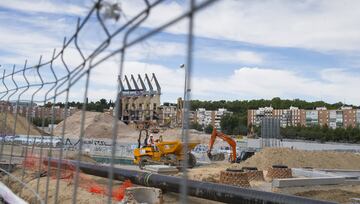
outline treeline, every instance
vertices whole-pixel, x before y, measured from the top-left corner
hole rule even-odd
[[[247,133],[247,129],[246,122],[246,118],[243,117],[238,114],[228,114],[224,116],[223,116],[220,122],[221,130],[224,133],[230,135],[246,135]],[[190,124],[190,128],[193,129],[200,131],[203,131],[208,134],[211,134],[213,130],[213,126],[212,125],[208,125],[204,127],[197,122],[194,122]],[[244,124],[245,121],[245,126]]]
[[[115,103],[110,100],[108,101],[105,99],[101,99],[98,101],[93,102],[88,102],[86,106],[86,110],[89,111],[103,112],[104,109],[108,109],[115,106]],[[83,105],[84,104],[80,102],[76,102],[72,101],[73,102],[68,102],[68,107],[75,107],[79,109],[82,109]],[[65,103],[59,102],[54,105],[59,107],[63,108],[65,107]],[[50,102],[46,104],[46,107],[52,107],[52,102],[51,104]]]
[[[310,140],[315,141],[325,142],[329,141],[336,142],[359,143],[360,143],[360,128],[358,127],[339,128],[333,129],[326,126],[322,127],[318,126],[313,126],[315,127],[291,127],[281,128],[281,135],[283,138],[292,139]]]
[[[224,116],[221,121],[222,132],[231,135],[239,135],[237,134],[245,135],[248,133],[247,120],[247,109],[257,109],[260,107],[266,107],[271,106],[275,109],[286,109],[293,106],[303,109],[314,109],[317,107],[325,107],[329,109],[338,109],[342,106],[351,106],[355,108],[359,108],[356,106],[348,105],[340,102],[331,104],[323,101],[308,102],[304,100],[296,99],[292,100],[282,99],[278,97],[269,100],[262,99],[258,100],[242,100],[228,101],[224,100],[216,101],[207,101],[191,100],[191,109],[195,110],[199,108],[204,108],[208,110],[216,110],[219,108],[225,108],[235,114]],[[315,140],[323,142],[327,141],[340,142],[360,143],[360,128],[341,128],[333,129],[326,127],[314,126],[316,127],[287,127],[281,129],[281,134],[284,138],[308,140]],[[253,127],[255,132],[260,136],[260,128]]]
[[[308,102],[304,100],[297,99],[291,100],[286,99],[282,99],[278,97],[276,97],[270,100],[261,99],[257,100],[241,100],[228,101],[224,100],[214,101],[209,101],[191,100],[191,110],[195,110],[199,108],[204,108],[208,110],[216,110],[219,108],[225,108],[232,112],[241,113],[247,113],[247,109],[256,109],[262,107],[271,106],[276,109],[285,109],[291,107],[289,106],[294,106],[303,109],[313,109],[317,107],[326,107],[329,109],[335,109],[339,108],[344,105],[346,105],[341,102],[332,104],[322,101]]]
[[[344,105],[349,106],[352,105],[347,105],[340,102],[332,104],[322,101],[308,102],[304,100],[297,99],[291,100],[283,99],[276,97],[270,100],[261,99],[257,100],[240,100],[228,101],[224,100],[214,101],[209,101],[191,100],[191,109],[194,111],[199,108],[204,108],[208,110],[216,110],[220,108],[225,108],[228,110],[233,112],[234,114],[223,119],[221,127],[226,134],[246,134],[248,130],[247,129],[247,109],[257,109],[260,107],[267,107],[271,106],[275,109],[286,109],[292,106],[297,107],[301,109],[314,109],[317,107],[325,107],[329,109],[337,109]],[[240,123],[234,126],[234,121],[238,122]],[[229,125],[230,122],[233,125]]]

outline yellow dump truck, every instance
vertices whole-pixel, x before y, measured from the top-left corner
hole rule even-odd
[[[145,165],[152,164],[166,164],[174,166],[181,167],[182,166],[182,162],[185,158],[184,151],[183,153],[184,143],[177,140],[175,141],[154,141],[151,145],[151,143],[146,142],[149,137],[147,130],[141,130],[139,136],[138,143],[138,147],[134,151],[134,163],[139,165],[140,169],[143,169]],[[194,147],[200,143],[197,141],[192,141],[188,143],[188,167],[191,168],[196,165],[196,160],[195,156],[190,152]],[[141,145],[141,138],[144,131],[146,132],[145,142]]]

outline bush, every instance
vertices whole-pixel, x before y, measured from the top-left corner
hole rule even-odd
[[[294,127],[290,126],[285,128],[281,128],[281,135],[285,138],[294,139],[311,140],[315,141],[314,140],[322,142],[332,141],[335,142],[343,142],[360,143],[360,129],[359,127],[353,128],[354,127],[344,128],[340,128],[332,129],[326,126],[322,127],[318,126],[310,127]]]
[[[204,130],[206,132],[204,133],[211,134],[213,130],[213,126],[210,124],[206,126]]]
[[[190,125],[190,129],[194,129],[198,131],[203,131],[203,127],[197,122],[192,123]]]

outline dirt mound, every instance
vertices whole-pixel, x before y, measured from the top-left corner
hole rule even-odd
[[[191,180],[195,180],[207,182],[211,182],[218,183],[220,179],[220,171],[225,170],[228,165],[229,167],[229,164],[225,163],[215,163],[217,164],[206,165],[198,167],[191,169],[189,169],[188,176],[189,179]],[[179,176],[183,175],[180,172]]]
[[[255,166],[260,169],[266,169],[271,166],[275,164],[279,164],[286,165],[290,167],[305,167],[337,169],[360,169],[360,155],[352,153],[348,153],[331,151],[311,151],[297,150],[286,148],[266,148],[261,151],[256,153],[255,155],[244,162],[237,164],[232,165],[235,166]]]
[[[7,113],[7,114],[3,112],[4,113],[0,113],[0,128],[1,134],[12,134],[14,133],[14,129],[15,119],[14,115],[10,113]],[[15,133],[18,134],[27,134],[27,131],[29,126],[29,122],[23,117],[19,115],[17,117],[16,129]],[[40,133],[37,129],[33,124],[30,124],[30,130],[29,135],[40,135]],[[6,115],[6,124],[5,131],[3,128],[5,117]]]
[[[113,121],[114,117],[106,113],[94,112],[86,112],[85,115],[84,130],[84,134],[85,138],[104,138],[111,139],[112,135]],[[81,111],[79,111],[74,114],[66,119],[65,130],[65,137],[72,138],[79,138],[81,125]],[[137,131],[118,120],[118,127],[117,136],[122,140],[128,140],[135,141],[138,136],[138,131]],[[64,120],[54,129],[54,135],[62,135],[62,130],[64,126]]]

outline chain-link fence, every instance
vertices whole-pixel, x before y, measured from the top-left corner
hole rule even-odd
[[[162,31],[182,21],[187,23],[186,38],[187,45],[186,54],[183,119],[182,124],[182,137],[184,143],[189,143],[189,116],[191,93],[192,67],[193,33],[195,14],[216,2],[222,3],[216,0],[188,1],[188,9],[183,13],[154,28],[137,31],[153,13],[154,9],[167,1],[161,0],[150,1],[146,0],[142,1],[143,10],[115,28],[104,21],[105,17],[115,20],[121,17],[122,10],[121,5],[111,4],[98,0],[90,9],[84,18],[77,21],[74,34],[68,38],[64,38],[62,48],[58,50],[54,49],[50,60],[46,61],[40,56],[36,65],[29,66],[26,60],[21,68],[14,65],[11,72],[3,71],[0,80],[2,84],[0,94],[1,119],[0,123],[1,137],[0,158],[3,175],[2,181],[9,186],[17,186],[17,188],[30,189],[30,195],[21,192],[18,196],[28,198],[31,203],[60,203],[62,194],[71,193],[71,200],[65,201],[71,203],[77,203],[80,196],[87,195],[78,195],[79,189],[87,185],[93,184],[92,180],[81,174],[83,172],[108,178],[106,187],[102,189],[108,203],[114,202],[114,188],[117,184],[115,180],[129,179],[135,183],[158,187],[179,193],[182,203],[188,203],[188,195],[196,196],[226,202],[249,203],[314,203],[319,202],[303,198],[282,195],[216,184],[207,184],[188,180],[185,161],[181,178],[147,174],[115,168],[116,160],[120,157],[128,157],[132,155],[132,148],[130,144],[118,144],[118,122],[122,92],[121,82],[123,78],[128,49],[144,41]],[[116,97],[112,125],[112,138],[105,144],[96,148],[89,147],[84,138],[84,130],[89,91],[92,81],[92,71],[114,57],[119,59],[117,73],[112,73],[117,80],[117,90],[113,90],[113,96]],[[65,135],[67,119],[73,112],[69,104],[70,94],[81,91],[83,103],[81,109],[80,132],[75,141],[69,141],[71,145],[76,142],[76,148],[68,144]],[[97,32],[103,36],[99,42],[86,42],[93,45],[91,49],[85,49],[80,46],[81,36],[89,25],[97,25]],[[51,124],[55,123],[57,113],[56,106],[57,102],[62,102],[64,106],[61,113],[63,123],[61,135],[54,136],[53,127],[45,131],[47,120]],[[87,164],[82,156],[88,152],[100,156],[110,164],[102,166]],[[31,123],[32,116],[37,108],[34,104],[42,107],[38,112],[41,122],[39,136],[34,136],[37,132]],[[71,191],[62,192],[61,185],[72,185]],[[75,62],[64,56],[70,53],[80,59]],[[184,154],[187,162],[187,145],[185,145]],[[89,200],[89,202],[101,203],[106,201]],[[20,136],[18,132],[19,127],[24,127]],[[77,153],[69,157],[69,151]],[[94,187],[92,192],[96,193],[98,189]],[[25,116],[26,120],[21,120],[20,116]],[[63,179],[67,179],[70,183],[64,183]],[[13,174],[15,168],[21,168]],[[35,76],[35,80],[29,76]]]

